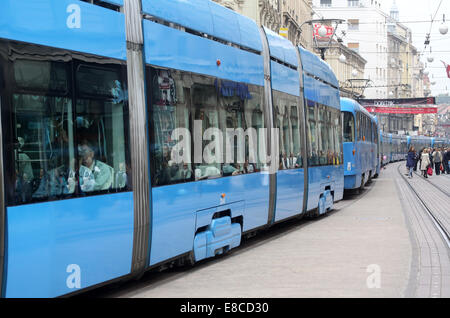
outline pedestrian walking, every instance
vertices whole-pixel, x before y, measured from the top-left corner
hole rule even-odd
[[[442,154],[440,150],[440,148],[436,148],[432,153],[434,166],[436,175],[440,175],[440,170],[442,159]]]
[[[446,148],[446,150],[443,155],[443,159],[444,171],[445,173],[450,174],[450,163],[449,165],[450,157],[450,148]]]
[[[420,171],[421,160],[422,154],[424,150],[424,148],[422,148],[419,153],[417,157],[417,161],[419,168]],[[417,163],[416,165],[416,171],[417,169]]]
[[[415,166],[416,162],[416,155],[415,148],[412,146],[411,146],[408,152],[407,157],[407,168],[409,169],[408,178],[412,178],[413,176],[413,170]]]
[[[422,172],[424,178],[428,178],[427,170],[431,163],[430,161],[430,157],[427,149],[424,149],[422,153],[421,160],[420,168]]]

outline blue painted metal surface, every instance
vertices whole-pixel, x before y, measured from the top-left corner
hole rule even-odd
[[[198,73],[238,82],[242,82],[262,86],[264,85],[264,75],[263,60],[262,56],[245,51],[203,38],[183,32],[146,20],[144,24],[145,60],[148,64]],[[217,64],[217,60],[221,61],[220,67]]]
[[[273,61],[271,61],[272,85],[272,89],[290,94],[296,96],[300,96],[300,84],[299,79],[298,72],[290,68]]]
[[[228,251],[239,246],[241,241],[241,225],[237,223],[232,224],[229,216],[212,220],[206,231],[197,234],[194,240],[194,253],[195,261],[199,261],[206,258],[210,258]]]
[[[326,166],[310,167],[308,173],[309,173],[308,178],[308,195],[307,210],[309,211],[314,209],[318,207],[320,196],[325,192],[327,187],[329,187],[330,191],[334,192],[334,201],[342,200],[343,196],[344,186],[344,168],[341,164],[337,166]]]
[[[340,109],[339,91],[305,74],[304,73],[303,79],[304,77],[304,94],[306,99],[328,106],[335,108]]]
[[[87,53],[107,57],[126,60],[125,18],[123,14],[97,6],[94,6],[84,2],[75,0],[61,0],[57,1],[47,0],[2,0],[0,15],[0,38],[14,40]],[[79,24],[76,23],[78,11],[79,13]]]
[[[300,47],[298,47],[300,54],[302,62],[303,67],[303,71],[310,74],[318,77],[324,81],[338,88],[339,87],[339,83],[334,73],[329,64],[322,60],[317,56],[311,52],[304,49]]]
[[[298,60],[296,52],[296,49],[290,41],[282,37],[271,30],[264,27],[264,30],[266,34],[269,46],[270,55],[275,58],[281,61],[289,64],[293,66],[298,67]]]
[[[114,194],[12,207],[7,208],[7,232],[6,297],[53,297],[76,291],[68,287],[67,280],[71,281],[70,276],[73,272],[66,272],[72,264],[79,267],[81,288],[98,284],[130,273],[132,256],[134,217],[133,208],[133,193],[120,193]]]
[[[304,190],[304,169],[290,169],[286,170],[282,170],[278,171],[277,176],[276,210],[274,218],[274,222],[276,222],[302,213],[303,208]]]
[[[269,193],[269,175],[261,173],[249,174],[160,187],[152,189],[153,206],[150,266],[177,256],[192,251],[194,242],[194,237],[197,227],[204,226],[210,223],[214,213],[226,210],[230,210],[232,218],[243,215],[244,219],[243,230],[245,232],[266,224],[268,217]],[[225,200],[221,200],[221,194],[225,194]]]
[[[221,39],[250,48],[259,52],[263,51],[258,28],[255,22],[209,0],[142,0],[142,6],[143,12],[166,21],[175,23],[199,32],[208,34]]]

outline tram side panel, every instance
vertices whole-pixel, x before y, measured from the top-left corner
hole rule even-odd
[[[230,245],[218,246],[210,234],[219,232],[213,226],[220,227],[214,219],[222,219],[224,228],[240,241],[241,233],[267,224],[269,196],[269,175],[262,172],[262,165],[244,163],[207,163],[203,161],[203,151],[210,141],[205,139],[194,145],[199,149],[191,149],[191,163],[174,164],[168,157],[176,143],[171,137],[175,128],[184,128],[193,133],[192,138],[207,138],[207,128],[217,128],[224,133],[228,129],[252,127],[257,130],[265,127],[265,116],[263,87],[264,83],[263,61],[261,56],[180,31],[149,21],[144,21],[144,30],[147,71],[147,83],[149,115],[153,126],[151,136],[152,222],[150,257],[149,267],[193,251],[196,260],[213,256],[216,248],[226,248]],[[227,233],[215,240],[230,240]],[[195,158],[196,152],[200,154],[200,161]],[[200,124],[194,128],[195,121]]]

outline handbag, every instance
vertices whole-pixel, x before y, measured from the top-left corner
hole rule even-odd
[[[444,171],[444,168],[442,164],[440,166],[440,171]]]
[[[433,175],[433,171],[431,167],[428,167],[427,172],[428,175],[431,176]]]

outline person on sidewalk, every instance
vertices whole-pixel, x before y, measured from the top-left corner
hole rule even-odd
[[[427,171],[427,170],[431,163],[430,162],[430,157],[428,151],[428,149],[424,149],[424,150],[422,153],[420,169],[421,169],[424,178],[428,178]]]
[[[408,178],[412,178],[413,176],[413,172],[416,162],[415,160],[416,156],[416,152],[414,147],[412,146],[411,146],[407,155],[407,168],[409,169]]]
[[[450,167],[449,163],[450,159],[450,148],[447,148],[443,156],[443,160],[444,170],[445,173],[450,174]]]
[[[432,154],[433,158],[434,166],[436,175],[440,175],[440,170],[442,159],[442,154],[440,150],[440,148],[436,148]]]

